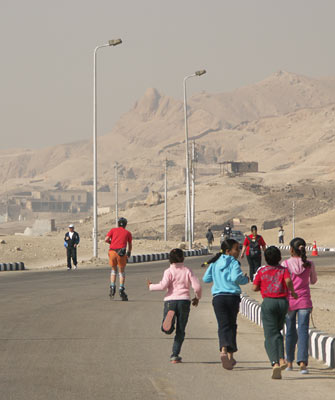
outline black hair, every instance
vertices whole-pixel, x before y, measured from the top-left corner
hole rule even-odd
[[[255,229],[257,232],[257,226],[256,225],[252,225],[250,229],[251,231]]]
[[[184,260],[184,254],[183,250],[179,248],[174,248],[176,249],[171,250],[169,256],[169,260],[171,264],[180,263],[182,263]]]
[[[274,246],[269,246],[265,251],[264,253],[265,259],[268,265],[273,266],[278,266],[281,260],[281,253],[278,247]]]
[[[306,268],[310,267],[311,265],[309,261],[307,260],[306,251],[306,243],[304,239],[297,237],[293,239],[292,239],[290,243],[290,246],[293,250],[296,255],[300,257],[303,262],[303,267]]]
[[[209,264],[213,263],[218,260],[221,256],[222,254],[226,254],[227,249],[229,252],[233,247],[235,244],[239,244],[238,243],[236,240],[232,239],[225,239],[221,244],[221,252],[218,253],[204,264]]]

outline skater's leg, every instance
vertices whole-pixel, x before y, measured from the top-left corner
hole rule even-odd
[[[124,289],[125,283],[125,266],[119,266],[119,280],[120,288],[123,287]]]

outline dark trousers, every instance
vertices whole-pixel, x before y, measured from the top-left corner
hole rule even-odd
[[[269,298],[265,297],[261,306],[261,316],[263,324],[265,341],[264,343],[267,354],[272,365],[276,363],[279,363],[279,359],[284,358],[284,343],[283,336],[280,331],[284,328],[285,319],[288,309],[288,302],[286,298]]]
[[[70,268],[71,268],[71,257],[73,261],[73,263],[76,267],[77,263],[77,249],[74,247],[67,247],[67,267]]]
[[[247,259],[249,266],[249,273],[250,281],[253,282],[254,276],[257,270],[261,265],[261,256],[257,257],[252,257],[248,255],[247,258]]]
[[[181,349],[185,336],[185,329],[187,324],[190,311],[190,300],[171,300],[169,301],[165,301],[164,303],[163,322],[169,310],[175,311],[175,315],[173,321],[171,329],[167,332],[163,330],[163,326],[161,329],[164,333],[168,334],[172,334],[174,330],[176,324],[176,332],[172,349],[172,356],[179,356]]]
[[[284,236],[279,236],[279,244],[284,244]]]
[[[218,331],[220,351],[221,351],[222,347],[226,347],[228,352],[232,353],[237,351],[236,337],[237,331],[237,315],[239,311],[240,297],[239,295],[228,295],[220,295],[214,296],[212,302],[217,320],[218,324]]]

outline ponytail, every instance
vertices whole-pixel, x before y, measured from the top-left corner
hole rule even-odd
[[[227,250],[230,251],[234,245],[234,244],[239,243],[235,240],[233,239],[225,239],[221,244],[221,251],[218,253],[213,257],[211,259],[204,263],[204,265],[208,265],[215,262],[224,254],[225,254]]]
[[[290,245],[296,255],[302,259],[303,265],[304,268],[308,268],[311,267],[311,263],[307,260],[306,251],[306,243],[304,240],[304,239],[298,237],[291,240]]]

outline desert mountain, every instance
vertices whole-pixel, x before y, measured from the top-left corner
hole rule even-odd
[[[335,131],[334,113],[335,95],[335,78],[315,79],[283,71],[279,71],[261,82],[226,93],[211,94],[201,93],[189,99],[189,136],[197,141],[198,170],[205,175],[212,169],[217,171],[217,161],[221,159],[230,160],[258,161],[263,172],[301,169],[302,174],[322,173],[332,175]],[[115,161],[119,161],[123,188],[136,194],[149,189],[160,190],[162,186],[163,160],[167,157],[174,163],[173,184],[177,186],[183,181],[184,149],[184,119],[182,102],[161,94],[155,89],[148,89],[130,111],[123,115],[110,133],[99,138],[99,180],[103,185],[113,182]],[[34,151],[22,149],[0,152],[0,182],[5,183],[3,190],[26,184],[32,179],[43,179],[44,184],[54,184],[59,181],[67,187],[79,187],[82,181],[92,179],[92,147],[90,141],[82,141]]]

